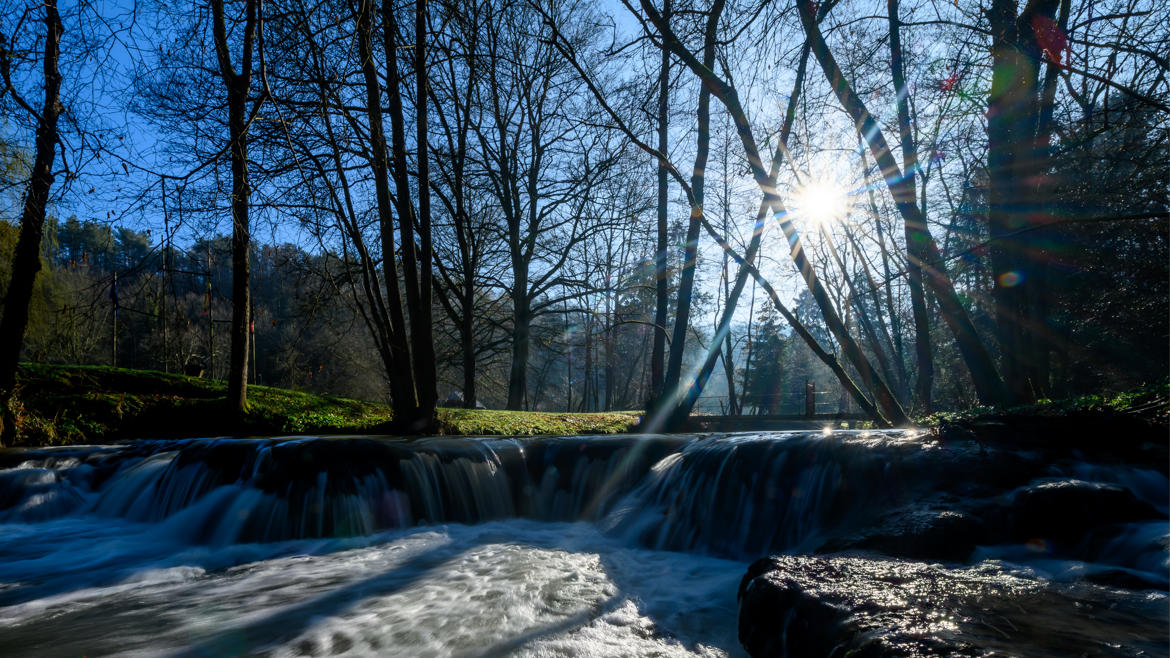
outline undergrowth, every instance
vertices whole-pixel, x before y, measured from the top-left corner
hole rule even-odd
[[[1023,416],[1062,416],[1089,413],[1123,414],[1137,416],[1159,424],[1167,424],[1170,407],[1170,379],[1160,383],[1145,385],[1129,391],[1086,395],[1058,400],[1042,399],[1032,404],[998,408],[994,407],[977,407],[961,411],[939,412],[917,419],[917,425],[930,426],[982,417],[998,416],[1002,417]]]

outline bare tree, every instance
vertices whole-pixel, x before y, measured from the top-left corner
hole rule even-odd
[[[1044,343],[1044,265],[1037,234],[1015,235],[1020,229],[1031,228],[1040,220],[1048,161],[1047,142],[1051,127],[1041,116],[1051,117],[1060,52],[1049,52],[1048,77],[1042,82],[1039,69],[1044,56],[1041,26],[1052,26],[1060,0],[1030,0],[1021,11],[1016,0],[994,0],[987,15],[992,29],[991,59],[993,72],[988,107],[988,228],[993,242],[991,257],[998,340],[1011,399],[1022,403],[1046,392],[1046,359],[1036,358],[1049,352]],[[1067,25],[1069,0],[1063,0],[1062,20]]]
[[[920,264],[938,303],[944,320],[953,333],[981,400],[987,404],[1005,400],[1003,386],[993,361],[956,293],[937,246],[926,228],[926,220],[917,204],[913,189],[894,160],[890,149],[879,127],[860,98],[846,79],[826,43],[815,18],[816,10],[808,0],[797,0],[800,18],[813,52],[840,102],[869,146],[902,217],[921,245],[924,258]]]
[[[707,85],[701,85],[696,112],[697,136],[696,153],[691,180],[692,210],[688,221],[678,290],[673,333],[663,388],[665,394],[661,401],[673,406],[681,396],[679,390],[683,356],[686,348],[698,255],[698,243],[704,211],[706,170],[709,157],[710,135],[710,105],[711,93]],[[715,64],[715,49],[719,23],[725,4],[723,0],[714,0],[707,14],[703,35],[703,65],[710,70]],[[716,334],[715,345],[722,342],[722,335]]]
[[[231,209],[232,223],[232,291],[231,350],[228,380],[228,401],[235,414],[242,415],[247,409],[248,365],[251,318],[251,229],[249,217],[251,186],[248,173],[248,130],[269,95],[264,73],[263,0],[245,0],[242,42],[238,72],[232,64],[223,0],[211,0],[215,49],[220,76],[227,91],[228,103],[229,150],[232,171]],[[260,69],[263,91],[254,101],[250,111],[247,106],[252,86],[254,46],[258,48]]]
[[[43,22],[46,30],[41,57],[44,93],[40,113],[24,99],[13,85],[11,67],[12,55],[8,46],[15,38],[15,34],[4,44],[0,44],[0,73],[3,77],[4,89],[0,96],[9,95],[37,123],[35,151],[21,215],[21,227],[14,258],[11,279],[5,296],[3,317],[0,321],[0,443],[10,443],[15,433],[15,419],[9,406],[16,380],[16,371],[29,318],[28,310],[34,284],[41,267],[40,249],[50,192],[55,179],[53,168],[58,140],[58,120],[63,109],[60,99],[62,76],[59,69],[61,35],[64,29],[55,0],[45,0]]]
[[[658,403],[663,391],[665,372],[666,328],[669,300],[667,272],[668,224],[668,172],[664,163],[660,162],[657,168],[656,248],[655,265],[655,314],[650,376],[650,397],[646,406],[650,408]],[[662,153],[668,153],[670,74],[670,52],[661,48],[661,61],[658,78],[657,137],[657,150]],[[671,0],[663,0],[662,14],[664,22],[670,23],[672,13]]]
[[[538,315],[559,304],[564,294],[583,295],[583,291],[557,294],[566,289],[562,270],[575,249],[579,248],[597,227],[582,214],[593,188],[609,173],[616,157],[605,132],[587,129],[590,109],[578,104],[578,87],[567,64],[553,55],[553,47],[542,37],[539,16],[525,4],[487,5],[482,56],[487,67],[479,97],[484,110],[483,120],[475,127],[480,165],[500,215],[502,243],[507,247],[510,278],[503,283],[512,301],[512,349],[506,408],[524,409],[532,323]],[[587,31],[575,37],[584,45],[592,37]],[[564,11],[585,11],[580,7],[567,7]]]
[[[744,263],[752,262],[763,232],[763,221],[769,210],[775,213],[792,249],[792,258],[818,304],[827,324],[842,347],[851,364],[858,370],[865,385],[875,396],[884,417],[881,421],[904,425],[908,420],[890,389],[870,363],[833,308],[824,288],[807,260],[798,234],[776,190],[776,179],[781,158],[775,157],[770,171],[765,169],[752,128],[735,86],[701,63],[683,44],[669,26],[662,23],[660,14],[647,1],[643,0],[640,6],[662,38],[663,47],[669,48],[702,82],[724,106],[732,117],[752,175],[764,196],[752,240],[744,256]],[[714,364],[717,353],[709,353],[694,386],[672,415],[677,423],[688,414]],[[726,332],[748,274],[742,264],[717,333]],[[780,156],[786,147],[782,141],[777,141]],[[813,52],[817,50],[815,42],[810,41]]]
[[[926,223],[908,219],[904,222],[905,236],[908,255],[906,262],[912,311],[915,329],[915,351],[917,363],[917,377],[915,381],[915,395],[917,404],[922,411],[929,412],[932,407],[931,392],[934,376],[929,319],[923,285],[923,263],[929,262],[930,255],[925,245],[931,238]],[[906,194],[914,199],[918,160],[918,153],[910,118],[910,98],[905,79],[899,15],[899,0],[887,0],[890,50],[890,68],[896,99],[899,135],[902,154],[902,167],[906,177]]]
[[[457,329],[462,370],[462,397],[465,408],[475,408],[477,404],[477,356],[486,347],[476,336],[476,319],[485,302],[480,292],[486,275],[482,271],[493,252],[489,212],[475,209],[485,204],[489,196],[476,188],[471,138],[474,123],[478,120],[478,93],[484,67],[479,56],[482,9],[482,3],[448,3],[444,8],[447,16],[445,40],[435,45],[443,51],[430,90],[441,133],[439,144],[431,144],[440,180],[432,181],[431,186],[449,218],[449,235],[435,252],[437,298]]]
[[[398,270],[393,239],[394,226],[388,182],[389,177],[386,139],[383,127],[380,84],[373,61],[373,0],[364,0],[358,8],[358,46],[365,89],[371,155],[370,160],[375,185],[382,247],[383,280],[388,292],[391,322],[390,341],[392,370],[389,374],[397,424],[414,432],[430,432],[436,424],[435,409],[437,398],[431,313],[431,247],[426,107],[427,71],[425,49],[427,18],[424,0],[416,2],[415,50],[418,190],[418,211],[413,207],[407,169],[404,107],[402,101],[403,80],[398,71],[398,33],[396,9],[390,0],[383,0],[381,11],[387,86],[390,104],[392,172],[396,190],[394,205],[397,215],[407,310],[410,318],[409,348],[398,285]],[[415,238],[416,231],[421,243],[416,249]]]

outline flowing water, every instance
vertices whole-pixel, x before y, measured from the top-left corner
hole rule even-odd
[[[145,441],[113,446],[0,451],[0,656],[142,655],[665,656],[744,655],[737,639],[737,587],[751,559],[770,553],[808,553],[870,524],[884,513],[943,492],[985,496],[993,487],[962,479],[981,454],[975,446],[940,446],[910,432],[710,436],[399,440],[379,438],[216,439]],[[1167,523],[1163,520],[1132,522],[1070,555],[1043,554],[1017,543],[981,548],[976,558],[1034,582],[1072,581],[1096,569],[1140,575],[1144,583],[1167,581]],[[1167,512],[1167,477],[1156,469],[1072,463],[1038,465],[1040,475],[1121,484],[1163,515]],[[1157,639],[1165,634],[1166,595],[1161,589],[1101,590],[1147,615],[1137,626]]]

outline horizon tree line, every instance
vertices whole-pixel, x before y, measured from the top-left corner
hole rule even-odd
[[[1167,362],[1165,309],[1170,118],[1165,8],[1134,0],[1099,6],[1067,0],[964,2],[942,8],[926,3],[683,1],[624,0],[620,19],[576,0],[381,1],[213,0],[188,6],[152,5],[119,29],[92,7],[62,19],[55,2],[25,3],[4,23],[3,98],[13,159],[5,185],[22,203],[0,330],[0,403],[10,399],[42,252],[43,230],[50,207],[76,205],[87,180],[150,225],[170,197],[187,196],[186,214],[165,233],[213,236],[221,220],[232,220],[229,409],[246,411],[253,300],[250,256],[257,222],[304,241],[321,260],[319,285],[364,328],[402,432],[433,430],[440,380],[458,380],[464,406],[476,406],[482,382],[499,378],[507,409],[531,408],[547,400],[548,373],[583,371],[575,402],[583,408],[641,406],[656,427],[678,427],[716,380],[726,390],[728,410],[768,387],[761,353],[780,361],[800,353],[814,355],[853,404],[880,425],[898,425],[944,404],[1011,404],[1155,376]],[[88,126],[78,116],[83,74],[114,41],[104,28],[138,45],[124,80],[127,114],[151,123],[153,162],[134,157],[106,124]],[[848,206],[835,221],[817,225],[800,203],[822,178],[843,190]],[[779,349],[776,316],[783,318],[792,348]],[[1151,353],[1145,367],[1126,350]],[[56,152],[87,154],[57,163]]]

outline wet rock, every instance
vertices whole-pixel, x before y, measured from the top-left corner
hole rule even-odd
[[[1137,590],[1148,589],[1166,589],[1166,583],[1158,580],[1148,573],[1116,568],[1107,568],[1087,574],[1084,578],[1089,582],[1114,588]]]
[[[1062,542],[1074,542],[1094,528],[1104,524],[1162,518],[1161,514],[1146,503],[1140,500],[1128,489],[1117,485],[1077,480],[1061,480],[1034,484],[1018,490],[1012,496],[1010,515],[1013,538],[1022,541],[1040,539]]]
[[[926,509],[911,507],[896,511],[890,515],[877,527],[856,537],[832,541],[821,548],[820,553],[838,552],[857,549],[877,551],[895,557],[956,562],[964,561],[988,534],[982,518],[968,512],[949,509]]]
[[[1134,588],[1156,587],[1164,590],[1170,588],[1170,523],[1161,520],[1101,526],[1093,531],[1075,547],[1074,554],[1077,559],[1117,568],[1121,572],[1115,575],[1103,575],[1089,576],[1094,582],[1111,583]],[[1134,577],[1127,576],[1127,572],[1132,572]],[[1126,581],[1134,585],[1124,585]]]
[[[1075,655],[1110,656],[1164,655],[1167,638],[1164,620],[1169,609],[1166,595],[1130,593],[1091,585],[1059,586],[1033,579],[1027,573],[1010,571],[992,562],[968,568],[951,568],[914,562],[843,557],[775,556],[752,564],[740,585],[739,637],[742,645],[754,657],[986,656],[990,655],[1037,656]]]

